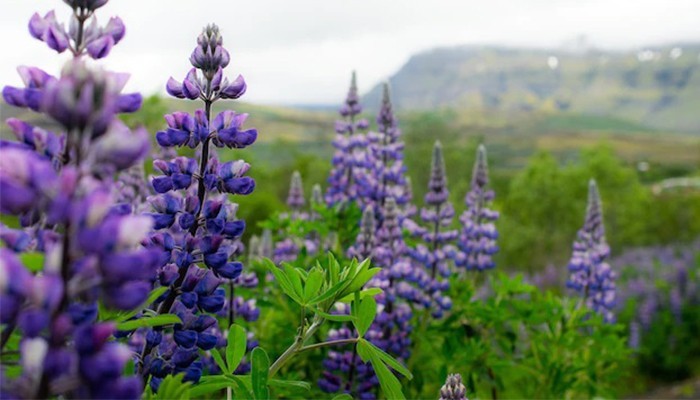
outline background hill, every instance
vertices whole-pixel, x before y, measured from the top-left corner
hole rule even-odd
[[[433,109],[439,107],[479,110],[497,110],[503,112],[558,111],[603,116],[630,121],[647,127],[696,133],[700,131],[700,118],[696,115],[700,105],[700,43],[663,46],[633,51],[614,52],[595,50],[563,50],[519,49],[471,46],[435,49],[414,55],[402,68],[389,79],[397,105],[402,109]],[[364,97],[365,105],[378,105],[380,92],[379,84]]]

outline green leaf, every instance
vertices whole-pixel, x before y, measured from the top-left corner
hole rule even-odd
[[[230,387],[233,385],[233,382],[215,382],[211,383],[201,383],[193,387],[190,391],[190,396],[195,398],[199,398],[210,393],[217,392]]]
[[[367,331],[372,323],[376,315],[377,309],[377,303],[373,297],[367,297],[362,300],[359,306],[358,313],[358,317],[357,321],[355,325],[361,338]]]
[[[222,386],[232,388],[235,394],[234,398],[246,400],[253,399],[252,395],[248,387],[250,384],[250,376],[224,375],[206,375],[202,376],[199,383],[209,385],[218,384]]]
[[[311,385],[307,382],[303,381],[281,380],[277,379],[273,379],[268,382],[269,386],[277,388],[286,389],[301,389],[307,391],[311,389]]]
[[[338,322],[350,322],[355,320],[354,316],[342,314],[338,315],[334,314],[330,314],[316,309],[315,312],[317,314],[328,320]]]
[[[376,357],[374,357],[370,360],[379,380],[382,391],[387,399],[398,400],[405,400],[405,396],[402,392],[400,383],[396,376],[389,370],[383,362]]]
[[[227,340],[228,341],[226,349],[226,362],[229,368],[229,372],[232,373],[236,370],[245,354],[247,343],[247,337],[245,329],[239,325],[233,324],[229,329]]]
[[[307,303],[310,305],[317,304],[333,298],[349,284],[349,281],[345,280],[341,280],[326,291],[318,296],[312,299]]]
[[[293,288],[298,297],[303,299],[303,292],[301,275],[297,268],[288,263],[284,263],[283,266],[284,271],[292,285]]]
[[[164,378],[159,387],[158,392],[155,397],[157,399],[161,399],[188,400],[191,395],[191,382],[183,382],[184,374],[178,374],[176,375],[170,375]]]
[[[381,268],[363,269],[354,278],[344,292],[343,295],[346,295],[362,289],[363,286],[375,275],[381,271]],[[369,265],[369,258],[360,265]]]
[[[252,352],[251,380],[252,384],[253,393],[256,400],[265,400],[269,399],[269,390],[267,384],[269,369],[269,358],[265,351],[261,347],[256,347]]]
[[[390,355],[386,353],[368,341],[361,338],[358,342],[358,353],[365,362],[370,361],[373,357],[380,360],[399,373],[409,379],[413,378],[412,373],[404,366]]]
[[[313,269],[309,274],[307,279],[305,283],[304,292],[304,301],[307,302],[318,295],[318,293],[323,283],[324,277],[323,272],[317,269]]]
[[[302,304],[303,302],[302,298],[296,293],[290,280],[285,272],[279,268],[273,263],[268,259],[264,259],[263,261],[268,270],[274,275],[275,279],[280,286],[284,293],[291,298],[298,304]]]
[[[374,297],[379,294],[383,293],[383,290],[379,288],[367,288],[369,289],[364,289],[361,291],[359,293],[361,299],[367,297]],[[338,300],[339,302],[348,303],[349,303],[354,300],[354,293],[351,293]]]
[[[332,400],[353,400],[353,397],[346,393],[342,393],[332,398]]]
[[[162,314],[151,317],[132,320],[120,323],[116,325],[117,330],[125,331],[129,331],[144,327],[153,327],[173,324],[182,323],[182,322],[178,316],[173,314]]]
[[[357,352],[360,357],[361,357],[362,361],[366,363],[371,361],[372,354],[372,350],[369,346],[369,342],[362,338],[359,338],[358,342],[357,343]]]
[[[228,367],[221,354],[219,350],[215,348],[214,348],[210,350],[210,354],[211,354],[216,363],[222,371],[228,374],[232,373],[232,372]]]
[[[33,273],[41,272],[44,268],[44,253],[39,253],[33,252],[31,253],[23,253],[19,255],[20,261],[24,265],[26,269]]]

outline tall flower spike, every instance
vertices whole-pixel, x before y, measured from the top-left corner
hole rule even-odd
[[[417,265],[416,267],[423,269],[424,273],[415,272],[416,276],[423,276],[418,282],[429,300],[429,306],[435,318],[442,316],[444,311],[450,309],[452,304],[450,298],[443,294],[449,289],[449,281],[445,279],[451,274],[447,255],[454,251],[451,244],[457,238],[457,231],[448,229],[454,216],[454,209],[448,200],[449,196],[444,160],[441,143],[437,141],[434,146],[432,162],[431,174],[425,199],[425,206],[421,210],[420,216],[423,222],[423,226],[419,226],[409,219],[404,219],[404,226],[413,236],[420,237],[423,241],[407,251]]]
[[[402,210],[410,202],[406,192],[405,169],[403,162],[403,151],[404,145],[400,138],[401,132],[398,126],[398,122],[394,114],[388,83],[384,83],[383,96],[377,119],[378,131],[368,133],[367,169],[359,178],[358,186],[361,190],[361,205],[374,207],[378,223],[380,227],[384,218],[382,211],[387,198],[392,197]]]
[[[494,192],[487,189],[488,181],[488,172],[486,148],[481,144],[477,151],[477,156],[473,170],[470,190],[467,194],[465,200],[467,209],[460,218],[462,229],[458,240],[459,252],[453,252],[456,266],[464,267],[468,270],[475,270],[482,271],[494,268],[493,255],[499,250],[496,241],[498,234],[494,223],[499,217],[499,213],[487,207],[494,197]]]
[[[329,185],[325,195],[326,203],[331,206],[338,204],[343,204],[357,200],[358,192],[357,182],[367,164],[367,157],[366,152],[367,140],[364,133],[369,125],[365,119],[356,119],[363,109],[360,105],[355,72],[353,71],[349,90],[345,102],[338,112],[342,119],[337,121],[335,125],[336,135],[333,144],[336,150],[332,160],[333,167],[328,178]]]
[[[302,180],[300,173],[298,171],[294,171],[291,178],[289,191],[287,199],[287,205],[291,208],[294,213],[298,213],[304,208],[305,202]]]
[[[163,253],[166,261],[159,274],[159,283],[169,290],[155,302],[158,314],[175,313],[184,322],[173,327],[171,334],[158,327],[146,333],[146,340],[140,342],[138,372],[145,378],[149,377],[154,392],[167,374],[184,373],[186,381],[198,381],[204,370],[213,368],[209,358],[200,356],[199,350],[207,350],[225,345],[225,340],[212,314],[228,318],[230,324],[237,318],[255,320],[258,314],[255,304],[234,294],[235,287],[251,287],[257,285],[257,278],[242,272],[243,264],[237,260],[244,250],[241,237],[245,229],[245,222],[237,218],[237,204],[229,202],[228,194],[247,195],[255,189],[255,181],[247,175],[250,165],[243,160],[219,162],[215,147],[239,149],[253,144],[257,137],[256,129],[242,129],[247,116],[227,109],[213,117],[212,104],[221,99],[240,97],[245,90],[245,81],[239,76],[231,85],[223,76],[223,68],[229,64],[229,53],[224,49],[221,34],[215,25],[205,26],[190,60],[194,67],[182,83],[170,79],[165,88],[174,97],[202,100],[203,107],[192,114],[176,112],[165,116],[168,128],[156,134],[156,139],[161,146],[169,148],[186,146],[195,149],[196,158],[176,157],[169,160],[154,160],[154,166],[162,175],[153,178],[152,187],[158,194],[148,199],[154,211],[150,214],[158,230],[150,239],[150,245]]]
[[[348,258],[356,258],[359,260],[363,260],[371,257],[374,246],[374,242],[375,226],[376,224],[374,212],[372,208],[366,208],[363,213],[360,225],[360,231],[353,246],[348,249]]]
[[[114,18],[103,32],[93,20],[88,27],[83,24],[103,2],[68,2],[74,9],[74,17],[84,19],[66,32],[51,12],[43,18],[35,15],[30,22],[30,33],[60,52],[70,48],[76,57],[67,63],[58,78],[36,68],[18,68],[26,88],[4,87],[3,96],[9,104],[42,112],[67,133],[54,134],[17,119],[7,121],[20,142],[3,142],[0,146],[0,213],[16,216],[27,229],[23,232],[2,230],[2,240],[11,244],[0,253],[0,276],[10,277],[10,282],[0,282],[0,322],[3,326],[2,348],[14,331],[21,336],[19,362],[23,368],[18,377],[1,376],[2,397],[21,398],[141,398],[143,382],[139,377],[123,377],[122,373],[131,355],[127,347],[111,340],[116,328],[112,323],[96,323],[98,303],[108,309],[125,311],[134,309],[146,300],[161,263],[160,252],[140,246],[154,225],[150,217],[132,215],[114,200],[113,173],[139,165],[148,150],[148,137],[143,129],[131,131],[115,117],[117,112],[134,111],[140,107],[140,94],[121,95],[128,75],[111,73],[88,66],[79,56],[87,52],[92,58],[101,58],[125,33],[120,20]],[[29,274],[12,251],[29,250],[43,253],[43,271],[38,275]]]
[[[566,286],[581,294],[589,307],[602,315],[607,322],[614,322],[615,318],[613,311],[616,301],[615,293],[616,289],[615,282],[616,274],[606,260],[610,254],[610,250],[605,238],[605,232],[603,220],[602,203],[596,182],[592,179],[589,183],[587,209],[583,227],[578,233],[573,245],[573,253],[568,267],[570,275]]]
[[[462,378],[460,374],[449,374],[444,384],[440,390],[440,400],[467,400],[466,393],[466,388],[462,382]]]

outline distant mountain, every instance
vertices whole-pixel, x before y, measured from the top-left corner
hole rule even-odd
[[[504,112],[559,111],[615,117],[658,129],[700,133],[700,43],[645,48],[637,51],[611,52],[596,50],[574,51],[568,50],[517,49],[493,47],[470,47],[439,48],[414,55],[390,80],[394,100],[400,110],[416,110],[448,107],[461,109],[494,110]],[[364,103],[370,110],[378,106],[381,89],[378,85],[365,96]]]

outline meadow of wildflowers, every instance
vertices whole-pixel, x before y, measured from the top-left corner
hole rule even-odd
[[[613,259],[606,239],[603,199],[607,197],[591,178],[581,231],[571,233],[573,248],[569,266],[551,266],[540,276],[509,275],[495,264],[500,243],[511,239],[499,236],[498,222],[510,217],[494,209],[486,146],[479,144],[472,171],[448,171],[440,141],[434,143],[427,187],[413,188],[403,159],[406,147],[387,83],[374,125],[364,118],[354,71],[336,123],[331,171],[326,182],[314,182],[308,200],[300,172],[291,173],[285,209],[267,218],[262,235],[243,240],[246,229],[237,200],[255,196],[254,166],[243,158],[243,149],[253,146],[261,133],[246,124],[247,115],[233,110],[247,88],[245,79],[230,70],[232,49],[224,48],[224,33],[215,24],[207,25],[188,45],[194,46],[182,79],[162,77],[168,95],[197,105],[194,112],[174,111],[163,116],[162,129],[129,128],[119,117],[141,108],[141,94],[122,92],[129,74],[104,70],[99,64],[125,36],[125,24],[116,16],[105,22],[100,9],[108,0],[66,0],[56,5],[73,9],[69,21],[59,21],[53,11],[31,17],[28,33],[54,51],[73,55],[56,75],[33,66],[17,68],[25,87],[5,86],[1,94],[8,105],[39,113],[56,128],[52,131],[13,117],[5,121],[16,138],[0,141],[0,340],[0,399],[71,398],[208,398],[465,399],[469,397],[557,398],[619,396],[619,380],[660,359],[659,373],[691,376],[687,361],[700,354],[700,346],[690,344],[698,327],[697,244],[681,251],[662,248],[633,250]],[[450,182],[466,181],[465,204],[455,207],[450,199]],[[676,347],[684,349],[674,359],[663,350]],[[420,189],[421,203],[412,197]]]

